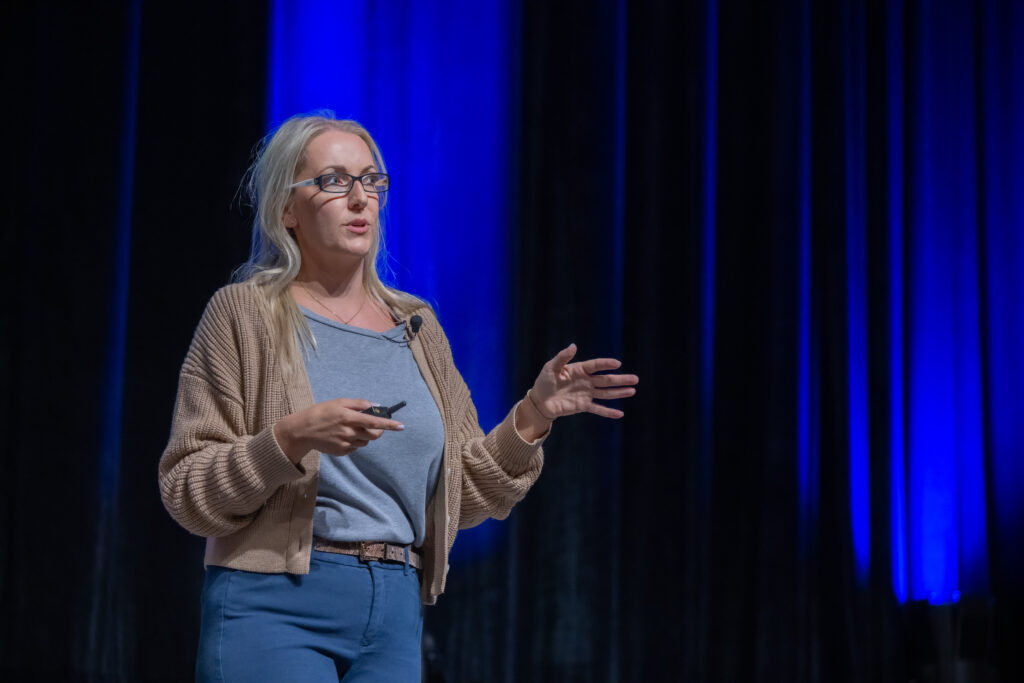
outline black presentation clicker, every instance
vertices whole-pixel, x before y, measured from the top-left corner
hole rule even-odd
[[[406,401],[402,401],[390,407],[380,406],[372,406],[362,411],[361,412],[375,416],[390,419],[394,413],[406,405]]]

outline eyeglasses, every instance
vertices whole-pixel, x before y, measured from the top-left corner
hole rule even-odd
[[[367,173],[360,176],[353,176],[349,174],[337,172],[331,172],[309,179],[297,182],[289,186],[289,189],[302,186],[318,186],[322,191],[331,193],[346,194],[353,188],[355,181],[359,181],[366,192],[381,193],[386,192],[389,188],[389,177],[386,173],[375,172]]]

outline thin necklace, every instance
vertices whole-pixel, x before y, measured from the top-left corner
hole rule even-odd
[[[347,325],[358,316],[365,305],[368,297],[364,296],[362,303],[355,313],[347,320],[346,320],[325,304],[317,297],[301,282],[299,282],[300,286],[321,306],[344,324]]]

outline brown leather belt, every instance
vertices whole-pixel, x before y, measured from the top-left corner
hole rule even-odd
[[[356,556],[363,562],[372,560],[405,564],[405,546],[391,544],[384,542],[369,542],[365,541],[357,542],[335,541],[314,537],[314,550]],[[417,569],[421,567],[421,554],[415,549],[409,546],[408,551],[409,565]]]

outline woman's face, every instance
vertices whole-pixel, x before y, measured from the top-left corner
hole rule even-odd
[[[377,238],[379,205],[379,198],[376,193],[367,192],[358,181],[346,195],[324,192],[317,185],[296,187],[283,216],[286,227],[293,229],[304,262],[313,261],[321,267],[344,266],[364,258],[370,251]],[[355,134],[330,128],[313,138],[307,145],[304,164],[298,171],[295,182],[313,178],[332,171],[358,176],[377,170],[371,153],[365,141]]]

